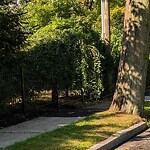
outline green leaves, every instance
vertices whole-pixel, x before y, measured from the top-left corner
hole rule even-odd
[[[111,42],[113,60],[111,56],[105,52],[105,46],[102,50],[103,46],[100,39],[100,17],[96,10],[100,7],[100,3],[94,3],[92,11],[86,8],[81,0],[33,0],[26,3],[22,0],[20,8],[24,11],[23,18],[17,9],[13,9],[13,11],[5,5],[1,6],[0,17],[0,39],[1,43],[0,48],[0,53],[1,61],[6,62],[10,65],[20,54],[21,45],[22,45],[25,39],[24,35],[23,28],[27,29],[28,38],[25,42],[29,44],[24,48],[27,53],[26,56],[29,68],[33,75],[33,79],[41,80],[49,84],[54,78],[57,79],[60,89],[71,88],[79,90],[83,88],[86,93],[90,93],[91,96],[95,95],[99,95],[102,88],[100,77],[102,69],[105,72],[111,68],[113,68],[111,62],[114,61],[117,65],[117,60],[119,56],[119,52],[121,45],[122,27],[123,9],[124,9],[123,5],[124,1],[118,1],[116,0],[111,3],[112,37],[112,44]],[[22,22],[27,22],[27,24],[22,24]],[[106,56],[103,59],[101,55]]]
[[[120,1],[116,0],[111,3],[111,33],[112,31],[111,38],[111,43],[112,51],[112,55],[114,59],[114,64],[115,62],[116,67],[118,67],[119,57],[121,49],[121,44],[123,33],[123,21],[124,17],[125,5],[125,1],[123,0]]]
[[[0,6],[0,63],[1,67],[0,67],[2,70],[2,66],[8,67],[12,68],[8,65],[15,63],[16,60],[20,54],[21,46],[23,45],[25,38],[24,32],[21,23],[21,18],[22,14],[20,10],[16,7],[15,6],[11,7],[8,5],[3,4],[1,5]]]
[[[61,19],[68,19],[72,17],[72,15],[79,16],[79,15],[81,16],[86,14],[86,11],[84,7],[76,0],[63,0],[59,1],[49,0],[35,0],[31,2],[25,7],[25,12],[26,10],[27,14],[25,17],[28,21],[29,22],[29,26],[39,28],[47,25],[53,22],[56,18]]]
[[[42,1],[33,5],[29,4],[27,8],[32,6],[32,9],[29,15],[33,12],[37,12],[32,21],[35,19],[39,21],[38,23],[35,21],[38,25],[38,28],[34,32],[32,36],[28,38],[30,45],[28,46],[29,56],[30,70],[33,74],[33,78],[44,81],[48,83],[52,83],[52,80],[57,80],[58,86],[62,90],[70,88],[71,89],[84,89],[85,93],[90,93],[90,96],[94,97],[98,97],[100,95],[100,91],[102,87],[100,79],[101,65],[100,61],[101,57],[99,52],[100,38],[99,40],[100,35],[98,31],[93,25],[91,16],[86,15],[90,12],[86,11],[80,2],[76,1],[70,0],[60,1]],[[46,22],[45,24],[41,24],[44,22],[36,18],[36,15]],[[42,10],[43,10],[49,17],[42,16]],[[38,5],[39,11],[36,11]],[[44,11],[49,9],[49,12]],[[36,10],[33,10],[34,6]]]

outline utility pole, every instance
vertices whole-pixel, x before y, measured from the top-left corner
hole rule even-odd
[[[105,30],[105,39],[104,39],[106,44],[108,48],[109,51],[110,49],[110,9],[109,0],[105,0],[105,5],[104,3],[105,8],[103,9],[105,9],[104,13],[105,13],[104,18],[105,22],[104,20]]]
[[[105,38],[105,0],[101,0],[101,18],[102,28],[102,32],[101,37],[104,42]]]
[[[109,4],[109,0],[101,0],[101,19],[102,29],[102,33],[101,37],[102,39],[106,44],[110,44],[110,11]]]
[[[101,37],[102,41],[105,45],[106,46],[105,49],[106,52],[104,53],[108,53],[111,57],[110,42],[110,6],[109,4],[110,0],[101,0],[101,19],[102,27],[102,31],[101,31],[102,33]],[[105,77],[105,81],[102,82],[105,82],[105,91],[109,92],[106,94],[110,94],[111,93],[113,89],[112,76],[112,72],[110,73],[109,71],[109,74],[106,70],[104,71]]]

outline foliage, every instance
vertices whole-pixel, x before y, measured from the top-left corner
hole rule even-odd
[[[18,7],[12,6],[12,7],[7,4],[1,4],[0,7],[0,68],[1,68],[0,71],[2,71],[1,69],[3,69],[3,70],[7,68],[7,69],[12,67],[12,65],[16,63],[17,59],[20,54],[20,50],[25,38],[24,32],[21,23],[21,15],[22,15],[19,9],[16,8]],[[4,67],[5,64],[5,68]]]
[[[9,3],[11,2],[6,0],[0,2],[0,110],[1,110],[0,114],[5,112],[6,111],[7,111],[6,107],[6,103],[8,104],[12,99],[20,94],[20,85],[16,84],[19,83],[16,81],[20,80],[20,73],[19,75],[15,72],[20,71],[20,70],[22,54],[21,50],[24,43],[25,38],[25,34],[22,25],[21,19],[22,15],[22,11],[16,6]]]
[[[111,6],[111,14],[110,12],[111,16],[110,15],[111,23],[111,41],[112,55],[114,59],[115,66],[118,67],[119,57],[121,49],[121,44],[123,33],[123,23],[125,7],[125,1],[123,0],[119,1],[117,0],[110,2]]]
[[[95,93],[88,95],[93,95],[96,93],[100,93],[101,88],[102,88],[100,79],[100,72],[108,73],[113,71],[114,67],[117,68],[119,59],[119,54],[121,47],[121,41],[122,35],[123,23],[124,1],[119,1],[111,2],[111,19],[112,25],[111,30],[112,34],[111,38],[112,56],[110,54],[106,49],[105,45],[100,42],[100,28],[101,28],[99,15],[98,8],[100,8],[98,1],[93,5],[93,9],[89,10],[83,5],[83,1],[78,0],[74,1],[72,0],[64,1],[66,0],[59,1],[45,0],[39,1],[40,0],[35,0],[28,3],[24,10],[29,13],[24,18],[29,21],[28,27],[32,28],[33,35],[29,38],[29,42],[32,43],[29,49],[33,51],[35,48],[37,52],[40,46],[40,52],[38,52],[43,58],[40,59],[38,63],[32,58],[37,65],[36,66],[42,66],[41,68],[49,71],[43,71],[42,77],[50,82],[56,77],[59,84],[60,89],[75,88],[84,90],[86,94],[91,93]],[[40,64],[44,58],[42,55],[42,53],[47,49],[52,49],[46,54],[51,56],[51,58],[47,57],[47,64],[44,65]],[[98,87],[96,91],[90,90],[94,87]],[[41,71],[40,67],[38,69],[38,75]],[[62,51],[64,48],[65,55]],[[57,55],[55,52],[57,48]],[[95,51],[94,53],[91,51]],[[92,54],[96,54],[95,56]],[[99,56],[102,55],[103,57]]]
[[[27,6],[25,7],[24,11],[27,12],[27,16],[25,17],[27,20],[29,24],[29,26],[35,29],[35,31],[41,27],[45,26],[53,22],[53,18],[55,20],[56,17],[60,19],[62,18],[67,19],[67,18],[71,18],[72,15],[77,15],[75,16],[81,15],[79,16],[85,15],[85,8],[80,6],[83,5],[76,0],[63,0],[59,1],[47,0],[34,0],[30,2],[29,2]]]
[[[144,104],[144,116],[147,120],[148,125],[150,126],[150,101],[148,100],[149,101],[145,101]]]
[[[9,0],[1,2],[1,12],[6,15],[1,15],[0,26],[2,34],[0,35],[1,45],[0,51],[1,55],[1,66],[8,66],[9,70],[14,66],[19,66],[25,57],[28,68],[30,71],[29,76],[32,76],[30,81],[35,79],[38,84],[30,82],[32,89],[41,90],[45,88],[51,88],[51,84],[52,80],[57,80],[57,83],[60,90],[70,88],[84,91],[84,93],[90,96],[99,97],[102,87],[100,79],[100,75],[102,71],[106,72],[107,71],[113,70],[114,66],[112,67],[113,61],[117,64],[119,56],[119,52],[121,45],[123,9],[123,1],[114,0],[111,4],[112,36],[112,53],[114,60],[112,60],[112,56],[107,52],[105,47],[100,40],[100,30],[101,26],[100,21],[100,0],[94,3],[91,10],[87,9],[84,5],[84,0],[63,0],[59,1],[47,0],[35,0],[29,1],[21,0],[20,2],[21,6],[19,10],[17,6],[8,7]],[[21,47],[25,39],[22,25],[28,33],[29,38],[27,40],[28,46],[24,48],[26,55],[22,55],[22,51],[20,52]],[[20,20],[23,19],[23,22],[27,22],[27,24],[23,24]],[[22,17],[22,10],[24,11],[23,18]],[[42,82],[43,86],[39,86]]]
[[[31,3],[25,8],[26,11],[30,9],[29,14],[26,15],[25,18],[30,19],[29,26],[36,27],[34,31],[32,36],[28,40],[29,44],[28,48],[29,50],[29,54],[30,70],[33,74],[33,79],[35,76],[38,81],[47,82],[46,87],[50,87],[53,81],[57,81],[59,89],[66,89],[70,88],[81,89],[87,93],[89,93],[89,96],[95,97],[97,98],[100,94],[102,87],[100,79],[101,65],[100,61],[101,57],[100,52],[100,40],[98,30],[92,26],[92,20],[89,11],[85,10],[83,5],[77,1],[68,0],[59,2],[57,1],[43,1]],[[36,91],[37,90],[42,87],[36,87]],[[36,15],[33,15],[35,11]],[[36,11],[37,9],[40,11]]]

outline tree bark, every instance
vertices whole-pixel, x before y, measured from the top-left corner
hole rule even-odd
[[[68,87],[65,92],[65,93],[66,96],[64,97],[68,98],[69,96],[69,92]]]
[[[126,7],[124,23],[124,36],[122,42],[122,50],[120,58],[120,62],[118,72],[118,76],[115,93],[114,94],[112,103],[110,107],[111,112],[112,111],[122,111],[126,113],[134,114],[143,116],[143,104],[145,87],[147,70],[147,63],[150,46],[150,20],[149,22],[150,16],[150,1],[148,0],[127,0],[126,3]]]
[[[52,83],[52,102],[56,103],[55,104],[55,107],[58,108],[58,92],[57,85],[57,81],[53,80]]]

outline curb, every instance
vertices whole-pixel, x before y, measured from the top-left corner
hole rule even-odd
[[[118,132],[114,134],[109,138],[95,145],[88,149],[89,150],[110,150],[118,146],[132,138],[134,136],[140,133],[148,128],[147,124],[145,122],[141,122],[139,123],[134,125],[124,130]]]

